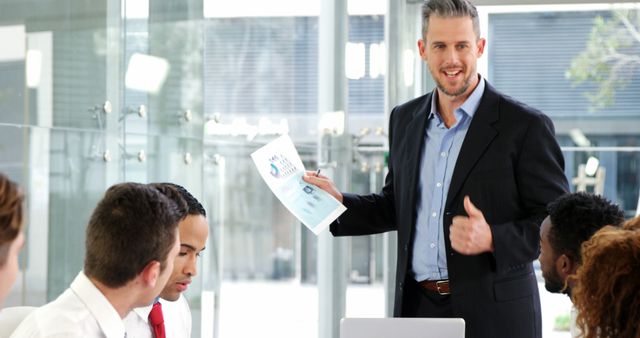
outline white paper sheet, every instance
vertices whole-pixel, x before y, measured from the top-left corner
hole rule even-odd
[[[302,180],[305,170],[304,166],[289,135],[283,135],[250,154],[261,176],[272,191],[288,210],[316,235],[326,228],[340,215],[347,209],[332,196],[323,190]]]

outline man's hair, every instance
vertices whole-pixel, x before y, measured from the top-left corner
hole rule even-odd
[[[115,288],[120,287],[136,277],[151,261],[161,262],[161,270],[165,269],[168,255],[176,238],[178,222],[186,216],[186,204],[179,199],[169,197],[152,187],[144,184],[132,183],[120,183],[109,188],[91,216],[86,233],[86,252],[84,271],[87,276],[94,278],[109,287]]]
[[[572,299],[578,311],[577,323],[585,334],[585,338],[638,337],[638,320],[640,313],[640,228],[634,226],[612,227],[608,226],[599,231],[588,241],[582,245],[583,263],[576,273],[577,285],[574,290]]]
[[[164,194],[171,198],[173,194],[168,193],[169,190],[173,190],[177,192],[179,198],[180,198],[186,202],[188,215],[201,215],[206,217],[206,212],[204,208],[200,202],[190,193],[183,187],[179,185],[172,183],[168,183],[151,183],[150,185],[162,192]]]
[[[0,172],[0,267],[4,266],[8,258],[9,249],[21,230],[23,221],[23,204],[24,196],[18,186],[5,175]]]
[[[477,10],[474,5],[467,0],[427,0],[423,3],[422,10],[422,32],[425,39],[427,34],[429,24],[429,20],[432,15],[445,18],[456,17],[469,17],[472,19],[473,27],[477,39],[480,39],[480,24]]]
[[[597,231],[601,228],[607,225],[618,225],[624,221],[624,213],[619,207],[603,197],[599,195],[583,192],[565,194],[549,204],[547,208],[552,225],[549,231],[549,241],[555,252],[559,254],[563,253],[568,254],[576,263],[581,263],[580,247],[582,243],[586,241]]]

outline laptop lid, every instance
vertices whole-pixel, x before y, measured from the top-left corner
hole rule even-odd
[[[394,338],[398,337],[407,338],[465,338],[465,323],[463,319],[459,318],[342,318],[340,325],[340,338]]]

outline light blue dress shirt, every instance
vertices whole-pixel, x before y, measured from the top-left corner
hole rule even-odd
[[[464,103],[454,111],[456,123],[448,129],[437,111],[437,95],[435,89],[432,96],[431,107],[428,118],[428,126],[425,133],[425,145],[421,160],[417,204],[417,215],[412,256],[412,270],[416,281],[448,279],[448,272],[444,240],[443,217],[445,205],[454,168],[463,142],[472,119],[480,103],[485,87],[484,79],[480,77],[478,85]]]

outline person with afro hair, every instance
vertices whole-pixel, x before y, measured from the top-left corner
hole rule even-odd
[[[541,252],[539,258],[543,277],[545,281],[545,288],[551,293],[564,293],[570,296],[574,281],[568,277],[575,274],[581,262],[580,248],[583,242],[587,241],[593,234],[606,225],[620,225],[624,220],[624,212],[616,205],[599,195],[583,192],[564,194],[548,205],[547,210],[549,214],[542,222],[540,233]]]
[[[542,273],[545,283],[545,288],[551,293],[563,293],[571,297],[572,290],[576,283],[575,274],[582,261],[581,254],[581,245],[600,229],[608,225],[616,226],[624,221],[624,212],[616,205],[599,195],[583,192],[564,194],[548,205],[547,210],[549,215],[543,220],[540,231],[540,252],[539,259]],[[577,314],[575,308],[571,309],[571,332],[573,337],[577,337],[581,334],[574,324]]]

